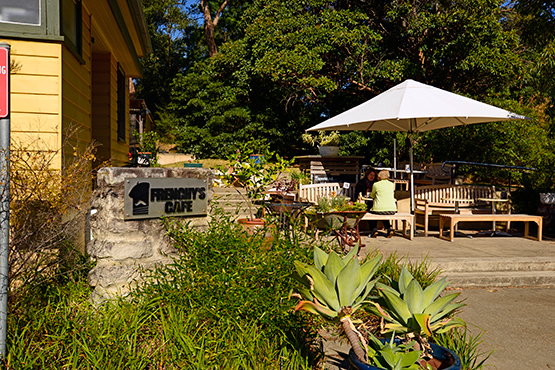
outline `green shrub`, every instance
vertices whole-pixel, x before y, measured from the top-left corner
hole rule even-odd
[[[17,369],[203,369],[211,368],[234,369],[314,369],[322,357],[316,341],[316,324],[311,317],[292,313],[293,302],[287,301],[291,283],[288,266],[296,259],[306,259],[309,251],[300,245],[299,238],[288,238],[276,233],[270,249],[268,249],[267,230],[251,236],[223,214],[214,218],[207,231],[201,232],[186,225],[168,224],[169,231],[182,255],[171,266],[161,267],[152,274],[153,283],[142,287],[126,300],[114,301],[96,309],[88,301],[91,291],[82,273],[81,280],[52,280],[46,283],[31,286],[11,301],[9,314],[7,367]]]

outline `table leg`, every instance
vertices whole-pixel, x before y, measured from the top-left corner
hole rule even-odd
[[[496,214],[496,210],[495,201],[490,202],[492,203],[492,214]],[[494,219],[493,224],[493,234],[495,234],[496,230],[496,222]]]
[[[450,236],[449,238],[451,242],[454,241],[455,232],[455,228],[457,224],[457,222],[455,222],[453,218],[450,218]]]
[[[459,214],[459,202],[457,201],[455,201],[455,214]],[[454,233],[457,233],[458,230],[456,229],[455,228]],[[449,229],[452,230],[452,228]]]
[[[444,230],[445,218],[440,216],[439,225],[439,235],[440,239],[442,239],[444,238],[443,234]]]

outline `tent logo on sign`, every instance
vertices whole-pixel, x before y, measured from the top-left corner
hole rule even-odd
[[[159,179],[145,178],[140,179],[136,178],[126,180],[125,185],[125,196],[124,203],[126,220],[152,218],[156,218],[164,216],[203,216],[207,214],[207,195],[206,180],[186,178],[182,179],[170,178],[157,178]]]

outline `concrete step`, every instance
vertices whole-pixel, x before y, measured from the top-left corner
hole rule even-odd
[[[249,218],[250,216],[248,205],[243,197],[246,197],[246,192],[244,188],[222,187],[214,187],[214,197],[213,201],[227,213],[232,214],[234,218]],[[260,206],[253,205],[253,211],[255,214]]]
[[[432,260],[432,266],[440,268],[444,272],[468,272],[521,271],[555,271],[555,257],[493,257],[489,258],[483,257],[481,258],[463,258],[456,259],[436,258]]]
[[[464,258],[455,259],[437,258],[432,261],[432,267],[439,268],[442,272],[440,276],[446,276],[447,280],[451,282],[450,287],[483,287],[536,286],[550,286],[555,285],[555,257],[492,257],[490,258]]]
[[[454,288],[458,287],[462,288],[475,287],[522,287],[555,286],[555,271],[493,271],[489,272],[446,272],[440,276],[447,276],[447,281],[450,281],[449,287]]]

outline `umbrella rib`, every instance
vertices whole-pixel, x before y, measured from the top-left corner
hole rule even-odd
[[[387,119],[383,121],[399,129],[399,131],[407,131],[400,125],[395,123],[395,121],[387,120]],[[373,124],[376,122],[375,120]]]
[[[429,120],[422,122],[422,124],[416,126],[414,132],[419,132],[421,128],[439,119],[439,117],[434,117],[436,118],[430,118]]]

